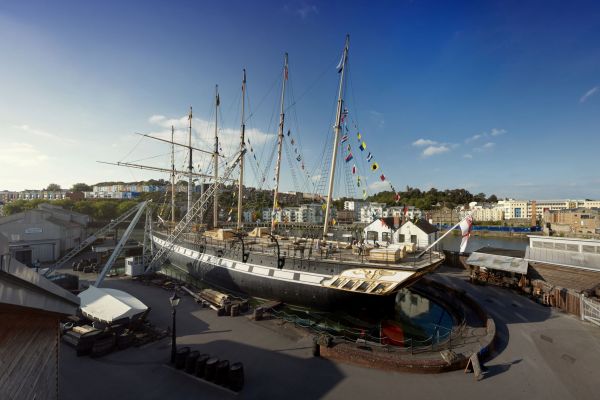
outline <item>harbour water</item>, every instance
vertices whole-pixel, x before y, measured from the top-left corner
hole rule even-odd
[[[466,252],[471,252],[483,247],[493,247],[517,250],[524,250],[528,243],[528,238],[523,236],[515,236],[511,237],[501,236],[480,236],[472,235],[469,240]],[[362,234],[362,230],[354,231],[343,229],[333,229],[329,235],[331,239],[341,241],[349,241],[353,238],[360,238]],[[461,237],[452,232],[441,241],[442,250],[458,251],[460,246]],[[291,236],[320,237],[321,232],[316,230],[310,230],[290,229],[280,232],[286,235]]]
[[[342,336],[351,341],[362,339],[374,342],[393,344],[397,346],[406,347],[412,344],[416,346],[444,340],[452,329],[454,323],[452,316],[444,307],[423,295],[409,289],[401,289],[393,300],[393,304],[378,313],[362,309],[326,312],[315,309],[308,309],[293,307],[286,307],[279,313],[280,317],[316,332],[325,332],[338,337]]]

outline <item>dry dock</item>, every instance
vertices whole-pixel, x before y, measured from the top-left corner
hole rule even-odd
[[[538,399],[559,398],[595,398],[600,391],[600,383],[597,379],[597,361],[600,357],[600,330],[575,318],[540,305],[502,288],[474,286],[467,283],[463,271],[444,269],[440,273],[432,274],[432,278],[465,291],[479,302],[495,321],[499,339],[494,357],[485,363],[488,369],[485,379],[478,381],[460,371],[431,375],[389,372],[311,357],[312,338],[291,329],[282,330],[275,324],[256,323],[245,317],[218,317],[213,310],[200,308],[190,297],[183,298],[178,313],[178,342],[221,358],[243,362],[246,373],[246,386],[238,396],[198,381],[164,367],[170,353],[169,340],[154,343],[142,348],[132,348],[97,359],[77,358],[71,348],[61,346],[60,381],[62,399],[80,399],[83,394],[87,399],[126,398],[164,399],[229,398],[382,398],[412,397],[417,398],[476,398],[497,399],[518,398]],[[124,279],[108,279],[104,285],[130,292],[152,308],[150,319],[157,327],[169,327],[171,316],[168,298],[171,293],[155,286],[146,286]]]

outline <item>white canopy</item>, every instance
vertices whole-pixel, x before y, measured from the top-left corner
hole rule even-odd
[[[98,288],[94,286],[90,286],[89,288],[79,294],[81,302],[81,311],[87,317],[96,320],[108,323],[124,318],[130,318],[147,310],[149,308],[136,298],[129,294],[119,290],[107,288]]]

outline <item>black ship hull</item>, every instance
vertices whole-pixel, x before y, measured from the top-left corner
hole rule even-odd
[[[273,255],[249,252],[247,258],[243,257],[240,249],[227,249],[217,246],[198,245],[179,241],[167,258],[172,265],[209,285],[242,295],[280,301],[295,305],[325,309],[385,308],[393,306],[395,291],[384,296],[336,289],[320,285],[324,279],[330,279],[346,270],[357,267],[334,262],[290,257],[285,259],[283,267],[278,269],[278,257]],[[413,283],[427,271],[423,270],[402,287],[405,287]],[[165,243],[163,239],[155,237],[155,244],[162,247]],[[432,265],[432,269],[438,265]]]

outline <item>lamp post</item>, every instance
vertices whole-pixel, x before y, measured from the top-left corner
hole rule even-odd
[[[174,292],[172,296],[169,299],[172,309],[172,340],[171,359],[171,363],[174,364],[176,356],[176,309],[179,303],[181,298]]]

